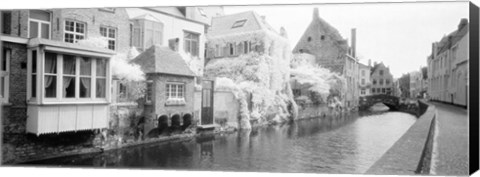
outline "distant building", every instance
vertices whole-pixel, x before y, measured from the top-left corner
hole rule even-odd
[[[360,96],[367,96],[371,94],[371,88],[370,73],[371,67],[360,63],[359,62],[360,80],[359,86],[360,88]]]
[[[371,93],[372,95],[381,94],[393,95],[393,77],[391,73],[390,72],[389,67],[386,67],[383,63],[375,63],[371,70],[371,77],[370,75],[372,83]]]
[[[410,97],[413,98],[418,98],[422,96],[421,94],[423,77],[422,73],[419,71],[414,71],[409,73],[410,77]]]
[[[359,63],[356,57],[355,46],[356,33],[355,29],[352,29],[352,48],[349,47],[347,40],[343,39],[337,30],[320,17],[317,8],[314,8],[313,17],[312,21],[305,31],[293,50],[293,53],[306,53],[316,56],[315,60],[317,64],[341,75],[347,80],[347,92],[341,95],[344,99],[345,103],[344,104],[349,107],[358,105],[359,93]]]
[[[401,94],[401,97],[406,98],[410,98],[410,75],[408,74],[404,74],[398,79],[399,82],[399,86]]]
[[[427,58],[428,68],[429,88],[428,92],[430,99],[450,103],[464,106],[468,106],[468,98],[469,94],[468,85],[468,81],[469,45],[469,24],[467,19],[462,19],[454,32],[451,33],[444,37],[438,42],[432,43],[432,54]]]

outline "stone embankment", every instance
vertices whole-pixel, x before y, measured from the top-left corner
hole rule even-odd
[[[427,104],[419,100],[419,118],[395,144],[375,163],[370,168],[366,173],[367,174],[410,175],[419,174],[429,174],[434,137],[433,137],[435,130],[435,107]]]

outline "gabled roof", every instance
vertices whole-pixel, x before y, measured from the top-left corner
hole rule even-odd
[[[459,26],[462,25],[460,28],[452,32],[448,35],[443,37],[439,43],[438,44],[438,49],[437,55],[438,55],[444,52],[449,49],[459,41],[468,33],[469,27],[468,22],[466,19],[462,19]]]
[[[345,51],[349,48],[348,47],[346,40],[342,37],[336,28],[335,28],[326,21],[319,16],[319,13],[317,8],[315,8],[313,13],[313,17],[311,22],[296,45],[294,49],[294,51],[298,51],[299,49],[304,48],[305,45],[310,45],[307,39],[311,37],[314,38],[318,39],[320,36],[325,35],[329,36],[333,41],[337,41],[338,46],[341,46]]]
[[[266,30],[277,33],[267,22],[254,11],[246,11],[248,12],[243,12],[235,14],[228,15],[215,17],[212,18],[212,22],[210,30],[208,33],[209,36],[225,35],[238,33],[242,33],[261,30]],[[232,28],[235,23],[242,20],[246,20],[244,24],[240,27]]]
[[[132,60],[133,63],[139,64],[143,72],[148,73],[157,73],[166,74],[195,77],[194,71],[191,71],[184,59],[181,56],[181,55],[167,47],[162,46],[158,45],[154,45],[148,49]]]

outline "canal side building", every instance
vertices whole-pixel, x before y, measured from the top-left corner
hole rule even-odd
[[[145,116],[144,135],[151,135],[150,130],[158,128],[159,133],[164,131],[169,127],[184,130],[192,124],[194,112],[194,96],[195,84],[194,78],[197,76],[190,69],[180,54],[167,47],[158,45],[154,45],[132,60],[131,62],[141,66],[142,71],[146,73],[147,81],[147,87],[144,105],[143,115]]]
[[[371,79],[372,83],[371,94],[374,95],[381,94],[392,95],[393,93],[393,77],[391,73],[390,72],[389,67],[387,67],[382,63],[384,62],[378,63],[375,62],[371,70]]]
[[[428,93],[431,100],[439,101],[464,106],[468,106],[468,97],[469,93],[468,86],[468,80],[469,44],[468,40],[469,36],[469,23],[467,19],[461,19],[461,20],[456,30],[445,36],[438,42],[432,43],[432,54],[427,58],[428,67],[429,89]]]
[[[348,107],[354,107],[358,105],[359,93],[359,63],[356,57],[356,30],[352,29],[351,47],[348,46],[348,42],[339,34],[338,30],[333,27],[324,20],[325,19],[320,18],[319,13],[317,8],[314,8],[313,17],[312,21],[305,31],[293,50],[293,53],[306,53],[314,55],[316,63],[317,64],[343,76],[347,81],[347,91],[341,95],[345,105]]]
[[[361,63],[359,63],[360,79],[359,87],[360,91],[360,97],[365,96],[367,96],[371,94],[370,91],[371,91],[370,70],[371,70],[370,66],[365,65]]]
[[[66,151],[76,151],[86,144],[92,144],[94,135],[100,130],[109,128],[110,106],[112,95],[111,57],[115,54],[129,49],[129,21],[124,9],[101,8],[99,9],[57,9],[35,10],[21,10],[1,11],[2,25],[0,40],[2,44],[2,74],[2,121],[3,139],[2,154],[5,162],[55,154]],[[76,43],[82,40],[88,40],[94,38],[104,38],[106,43],[105,48],[96,46]],[[55,141],[61,137],[68,137],[68,141],[78,142],[69,145],[70,149],[65,151],[62,146],[46,143]],[[29,134],[36,135],[32,138]]]

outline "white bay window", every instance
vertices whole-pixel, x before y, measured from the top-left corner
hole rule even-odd
[[[27,101],[28,105],[27,112],[28,117],[26,126],[27,132],[36,134],[55,133],[73,131],[99,129],[108,127],[108,108],[110,97],[110,93],[106,91],[110,86],[111,79],[109,65],[110,57],[114,55],[113,51],[106,49],[93,48],[72,44],[68,44],[37,38],[29,41],[27,53],[28,57],[27,68]]]

